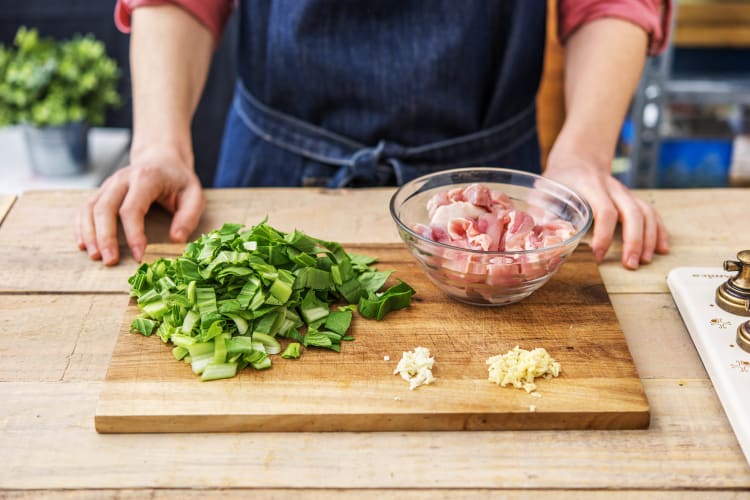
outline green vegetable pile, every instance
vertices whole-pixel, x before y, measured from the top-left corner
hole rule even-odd
[[[71,122],[84,121],[92,125],[104,124],[106,108],[120,105],[121,98],[117,90],[117,85],[121,72],[115,60],[107,56],[104,44],[91,35],[74,37],[61,42],[39,37],[37,30],[19,27],[12,46],[0,45],[0,126],[28,123],[38,126],[58,126]]]
[[[174,259],[161,258],[141,265],[129,280],[132,296],[136,297],[141,313],[131,324],[131,330],[149,336],[155,332],[165,343],[172,342],[174,358],[190,363],[194,372],[206,380],[234,377],[237,371],[249,366],[262,370],[271,366],[269,355],[281,353],[280,337],[291,340],[281,355],[285,358],[299,358],[302,346],[314,346],[340,351],[342,340],[353,340],[348,333],[355,303],[361,317],[380,320],[390,311],[407,307],[415,290],[402,281],[380,293],[392,271],[377,271],[373,266],[374,258],[346,252],[340,244],[313,238],[299,231],[284,233],[273,228],[264,221],[247,230],[240,224],[227,224],[188,244],[183,255]]]

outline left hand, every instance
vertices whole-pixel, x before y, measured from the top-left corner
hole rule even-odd
[[[654,253],[665,254],[669,252],[668,234],[665,226],[659,215],[651,205],[637,197],[624,185],[609,173],[609,168],[605,169],[584,158],[572,154],[554,156],[554,152],[550,157],[544,176],[560,182],[574,189],[586,199],[592,207],[594,220],[593,233],[591,244],[597,262],[601,262],[612,243],[617,224],[621,223],[623,240],[621,260],[623,266],[634,271],[641,264],[649,264],[652,260]]]

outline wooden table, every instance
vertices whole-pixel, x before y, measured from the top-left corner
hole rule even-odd
[[[0,225],[7,214],[10,210],[15,200],[15,196],[13,195],[0,193]]]
[[[650,429],[639,431],[552,431],[368,433],[279,433],[144,435],[99,435],[93,430],[95,406],[128,297],[126,279],[136,266],[130,258],[115,268],[103,268],[74,247],[72,222],[88,191],[30,192],[16,200],[0,227],[0,448],[0,496],[68,496],[79,498],[162,496],[247,496],[249,489],[274,497],[292,491],[296,497],[344,496],[416,498],[488,497],[489,493],[514,497],[530,493],[541,498],[573,498],[615,490],[619,497],[665,496],[675,498],[733,497],[750,489],[750,470],[669,293],[664,278],[676,266],[717,266],[749,245],[750,219],[747,215],[749,190],[639,191],[639,195],[659,208],[672,234],[672,253],[633,273],[618,265],[619,243],[600,268],[652,406]],[[207,208],[198,232],[205,232],[229,221],[253,224],[269,214],[271,224],[285,230],[298,228],[315,235],[344,242],[395,242],[399,240],[387,208],[391,189],[332,191],[289,189],[207,191]],[[165,241],[168,216],[156,210],[147,221],[150,241]]]

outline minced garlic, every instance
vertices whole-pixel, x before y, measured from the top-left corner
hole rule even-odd
[[[404,352],[401,359],[393,373],[400,374],[402,378],[410,383],[410,391],[424,384],[429,384],[435,380],[431,372],[434,362],[434,358],[430,357],[430,353],[428,349],[423,347],[417,347],[414,351]]]
[[[489,367],[489,380],[501,386],[511,384],[517,388],[522,388],[530,393],[536,389],[535,378],[543,376],[547,379],[558,376],[560,371],[560,364],[554,360],[544,348],[536,348],[530,351],[516,347],[505,354],[491,357],[485,361]]]

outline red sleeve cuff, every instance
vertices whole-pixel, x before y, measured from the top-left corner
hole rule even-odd
[[[669,39],[670,21],[673,0],[558,0],[558,35],[562,44],[582,25],[597,19],[608,17],[613,17],[625,20],[637,25],[644,29],[649,36],[649,55],[655,55],[663,51]]]
[[[125,33],[130,33],[131,16],[134,9],[143,6],[163,5],[169,3],[176,5],[184,9],[193,16],[212,33],[216,41],[220,40],[223,31],[232,9],[232,0],[117,0],[114,15],[115,24],[119,30]]]

